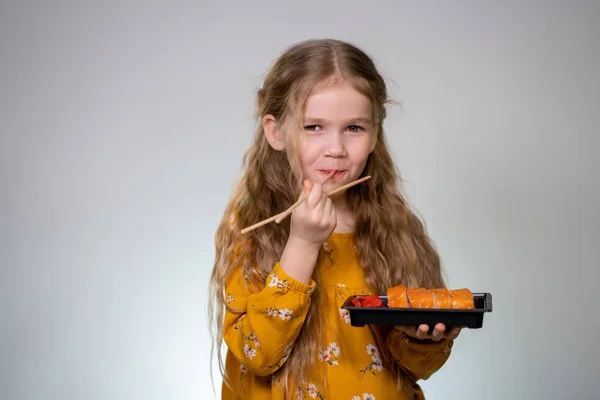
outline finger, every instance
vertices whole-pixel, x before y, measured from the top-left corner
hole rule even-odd
[[[423,324],[419,326],[419,327],[416,334],[416,337],[421,340],[429,338],[429,334],[428,333],[429,329],[428,325],[424,324]]]
[[[438,341],[442,339],[444,335],[446,328],[444,324],[440,323],[439,323],[435,325],[434,330],[431,335],[431,339],[435,341]]]
[[[321,199],[322,195],[322,187],[321,185],[317,183],[313,183],[312,186],[311,190],[306,201],[307,203],[311,208],[315,208]]]
[[[460,333],[462,328],[460,327],[454,327],[446,334],[446,338],[450,340],[454,340],[458,337]]]
[[[329,199],[329,201],[331,204],[331,210],[329,216],[330,220],[334,226],[337,226],[337,214],[336,210],[331,201],[331,199]]]
[[[324,212],[327,201],[329,199],[326,192],[323,190],[323,186],[321,184],[321,193],[319,201],[317,204],[316,209],[322,212]]]
[[[329,222],[331,219],[333,207],[331,199],[330,199],[327,197],[326,197],[324,202],[323,215]]]
[[[304,181],[304,192],[307,194],[311,191],[312,187],[313,186],[311,181],[307,179],[305,180]]]

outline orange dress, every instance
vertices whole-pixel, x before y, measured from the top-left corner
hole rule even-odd
[[[403,386],[412,388],[416,394],[410,398],[406,392],[397,392],[398,380],[395,373],[384,368],[374,334],[369,327],[352,327],[349,315],[340,307],[350,295],[373,294],[367,288],[354,246],[352,234],[333,233],[325,245],[328,255],[317,266],[323,290],[327,298],[320,311],[331,327],[326,331],[325,346],[313,357],[325,367],[326,387],[320,374],[308,375],[299,382],[293,399],[362,400],[424,399],[417,380],[428,378],[444,364],[450,355],[453,342],[446,340],[425,343],[408,337],[394,328],[387,338],[386,345],[404,373],[401,377]],[[226,284],[227,307],[224,323],[224,340],[227,346],[226,368],[231,378],[232,388],[222,385],[222,399],[281,400],[286,399],[278,384],[271,379],[273,373],[284,364],[307,315],[315,283],[304,284],[287,275],[277,262],[260,291],[251,293],[247,289],[240,267]]]

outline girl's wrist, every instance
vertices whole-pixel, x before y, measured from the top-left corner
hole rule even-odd
[[[291,246],[300,251],[313,252],[318,253],[323,244],[319,243],[312,242],[298,237],[290,236],[287,243],[287,246]]]
[[[301,239],[290,237],[287,243],[280,260],[280,264],[285,273],[297,280],[308,285],[311,280],[313,271],[317,261],[320,247]]]

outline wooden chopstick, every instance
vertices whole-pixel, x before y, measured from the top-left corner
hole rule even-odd
[[[257,228],[267,224],[276,220],[281,213],[273,216],[260,222],[250,226],[241,230],[241,233],[244,234]]]
[[[303,192],[299,199],[295,203],[282,213],[278,214],[276,219],[274,221],[278,224],[290,214],[301,204],[305,201],[307,197],[306,196],[304,192]]]
[[[302,192],[302,194],[299,199],[295,203],[282,213],[278,214],[278,217],[274,221],[278,224],[290,214],[301,204],[305,201],[307,197],[306,196],[304,192]],[[331,172],[323,181],[321,184],[323,184],[327,182],[334,174],[334,172]]]
[[[297,202],[285,211],[281,213],[275,215],[260,222],[250,226],[241,230],[241,233],[244,234],[257,228],[265,225],[271,222],[276,221],[281,217],[280,221],[296,209],[305,199],[301,198]],[[363,182],[371,178],[371,176],[366,176],[342,186],[328,193],[328,197],[338,193],[350,187],[354,186]]]
[[[306,198],[303,192],[297,202],[289,208],[283,212],[275,215],[258,223],[243,229],[241,232],[243,234],[274,221],[278,223],[280,222],[304,201]],[[323,182],[324,183],[334,175],[333,171],[327,176]]]
[[[340,192],[350,187],[354,186],[367,180],[371,178],[371,176],[366,176],[364,177],[359,179],[342,186],[332,191],[327,196],[331,196]]]

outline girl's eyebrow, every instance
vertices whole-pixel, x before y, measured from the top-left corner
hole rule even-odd
[[[304,120],[307,125],[309,123],[314,124],[325,125],[329,122],[325,119],[308,117],[304,119]]]
[[[309,123],[314,124],[325,125],[329,123],[329,121],[321,118],[316,118],[308,117],[304,119],[304,120],[307,125]],[[352,118],[347,121],[348,124],[357,123],[361,123],[369,125],[373,122],[370,118],[361,117],[357,117],[359,118]]]
[[[370,118],[366,118],[360,117],[361,118],[356,118],[349,120],[352,122],[357,122],[369,125],[372,124],[372,120]]]

